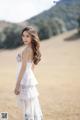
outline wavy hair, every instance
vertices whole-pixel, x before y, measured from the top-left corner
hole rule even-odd
[[[31,45],[33,52],[33,61],[35,65],[37,65],[41,59],[41,53],[39,49],[40,47],[40,41],[37,31],[34,29],[32,28],[34,27],[28,26],[24,28],[21,33],[21,43],[22,41],[22,36],[24,31],[27,31],[31,36],[32,40],[31,41]]]

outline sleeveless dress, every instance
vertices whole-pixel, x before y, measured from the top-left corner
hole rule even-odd
[[[20,94],[15,96],[17,97],[17,102],[18,108],[19,106],[22,110],[23,100],[25,103],[29,103],[29,104],[26,110],[27,116],[28,119],[26,120],[43,120],[43,115],[41,110],[41,106],[40,105],[38,95],[39,97],[39,93],[36,87],[36,86],[38,83],[38,82],[31,68],[32,64],[32,61],[28,61],[26,65],[26,69],[23,75],[23,77],[20,83]],[[17,61],[17,70],[16,75],[16,79],[17,81],[18,77],[21,67],[22,61],[21,63],[22,55],[22,51],[21,53],[17,53],[16,59]],[[33,119],[29,119],[29,118],[32,114],[33,115]]]

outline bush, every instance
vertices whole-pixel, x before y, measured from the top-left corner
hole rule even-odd
[[[48,23],[43,20],[40,20],[38,24],[37,24],[39,36],[41,40],[50,38],[51,34],[50,31],[51,33],[49,25],[48,24]]]
[[[41,19],[40,19],[39,23],[36,24],[38,28],[39,36],[41,40],[50,38],[52,36],[57,35],[61,33],[66,31],[66,28],[64,23],[61,19],[57,18],[51,18],[53,19],[48,19],[45,21]]]
[[[3,32],[5,35],[6,36],[4,42],[3,40],[4,48],[9,48],[10,49],[18,47],[21,43],[20,42],[19,33],[20,35],[20,30],[15,24],[14,26],[8,27],[6,27],[3,31]]]
[[[48,21],[49,26],[50,26],[52,31],[52,35],[56,35],[66,31],[66,28],[64,23],[61,19],[57,18],[52,18],[52,19]]]

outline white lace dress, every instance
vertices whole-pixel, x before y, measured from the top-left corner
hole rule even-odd
[[[43,116],[40,105],[38,95],[39,97],[39,93],[36,87],[36,86],[38,83],[38,82],[35,77],[35,76],[31,68],[32,64],[32,61],[28,61],[30,62],[27,62],[26,69],[24,73],[23,77],[20,84],[20,94],[15,96],[17,97],[17,105],[23,109],[23,102],[28,103],[28,107],[26,107],[26,111],[27,119],[25,120],[43,120]],[[16,79],[17,81],[18,77],[20,71],[21,66],[22,62],[21,64],[22,52],[21,54],[19,53],[18,52],[16,57],[17,63],[17,67]],[[31,117],[32,115],[32,119],[28,119]]]

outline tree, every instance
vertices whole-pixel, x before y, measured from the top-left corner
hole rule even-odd
[[[51,19],[48,21],[48,23],[52,31],[52,35],[56,35],[66,31],[66,28],[64,23],[63,20],[60,19],[55,17]]]
[[[38,24],[38,30],[39,36],[41,40],[50,38],[51,34],[50,31],[51,33],[50,28],[47,22],[41,19],[40,20]]]
[[[19,39],[20,29],[17,28],[17,26],[14,26],[14,25],[10,27],[6,27],[3,31],[3,32],[6,36],[4,42],[3,41],[4,47],[5,48],[10,49],[15,48],[20,45],[20,37]]]

